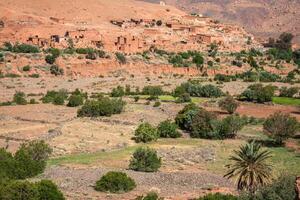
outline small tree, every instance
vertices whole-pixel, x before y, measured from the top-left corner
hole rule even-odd
[[[112,89],[111,96],[114,97],[121,97],[125,95],[125,92],[123,87],[121,86],[117,86],[117,87]]]
[[[136,186],[135,181],[131,178],[127,176],[128,175],[122,172],[114,172],[112,171],[105,174],[105,175],[101,177],[101,179],[96,182],[95,190],[104,192],[121,193],[127,192],[133,190]]]
[[[50,155],[52,151],[48,144],[47,144],[43,141],[31,141],[31,142],[23,144],[21,146],[17,152],[16,151],[15,157],[14,157],[17,162],[17,173],[16,171],[17,178],[22,179],[30,177],[32,177],[43,172],[46,166],[46,162]]]
[[[291,117],[289,114],[285,114],[280,112],[275,113],[269,117],[267,119],[264,123],[263,127],[266,132],[274,139],[275,139],[276,143],[282,145],[283,141],[293,136],[296,132],[298,127],[298,123],[295,117]]]
[[[118,52],[114,55],[116,55],[116,57],[120,64],[126,64],[127,60],[126,62],[126,56],[125,58],[124,54]]]
[[[137,143],[142,142],[146,143],[148,142],[155,141],[157,140],[159,136],[156,128],[151,125],[152,124],[147,123],[143,123],[138,126],[138,127],[135,131],[135,136],[134,138]]]
[[[67,105],[69,107],[76,107],[82,105],[83,105],[83,97],[80,95],[72,95],[69,97],[69,101]]]
[[[168,120],[161,122],[158,126],[158,132],[160,136],[160,137],[167,138],[176,138],[181,137],[181,135],[178,131],[177,129],[178,127],[177,125],[169,120]]]
[[[266,162],[271,156],[269,151],[265,150],[261,150],[261,147],[258,143],[252,142],[240,147],[239,151],[234,151],[234,155],[229,158],[234,163],[227,165],[229,169],[225,177],[230,178],[237,177],[237,186],[239,190],[247,190],[253,194],[258,188],[258,187],[266,185],[270,179],[272,174],[271,175],[272,170],[271,166]]]
[[[47,63],[52,65],[52,63],[53,65],[56,59],[56,57],[52,55],[47,55],[45,58],[45,60]]]
[[[40,182],[36,183],[36,187],[38,192],[38,199],[43,200],[63,200],[65,199],[62,192],[58,189],[57,185],[52,182],[53,181],[47,180],[41,180]]]
[[[132,157],[130,161],[129,168],[136,171],[149,172],[154,172],[158,170],[161,166],[161,157],[160,159],[157,155],[157,152],[153,149],[148,148],[150,147],[140,147],[134,152]]]
[[[21,92],[19,91],[15,93],[13,98],[13,102],[14,102],[19,105],[25,105],[27,104],[27,100],[25,98],[26,96],[24,92]]]
[[[238,108],[239,104],[232,96],[229,95],[227,96],[221,100],[219,102],[219,107],[223,110],[227,111],[229,114],[233,114],[236,110]]]

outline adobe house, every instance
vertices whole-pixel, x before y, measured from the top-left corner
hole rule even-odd
[[[41,48],[47,48],[52,47],[52,43],[51,39],[41,38],[37,35],[33,36],[32,36],[27,39],[27,43],[33,45],[37,46]]]
[[[126,22],[124,20],[120,19],[116,19],[114,20],[110,20],[111,24],[116,25],[120,27],[122,27],[122,25]]]
[[[139,52],[143,51],[145,46],[145,43],[140,39],[136,36],[130,35],[126,35],[128,36],[118,36],[115,41],[114,44],[114,50],[112,51],[119,51],[128,54]]]
[[[4,28],[5,25],[3,20],[0,20],[0,28]]]

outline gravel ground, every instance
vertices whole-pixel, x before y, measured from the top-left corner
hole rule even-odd
[[[80,168],[78,169],[71,167],[54,166],[56,167],[49,167],[42,176],[41,178],[51,179],[55,181],[64,192],[68,199],[133,199],[138,195],[144,194],[151,190],[154,190],[158,192],[164,197],[168,199],[186,199],[197,196],[208,190],[213,190],[217,188],[225,188],[233,190],[233,184],[229,181],[220,176],[205,172],[168,172],[145,173],[126,170],[124,171],[137,182],[137,188],[131,192],[126,194],[107,194],[94,191],[93,186],[98,179],[105,173],[114,169],[84,168]]]

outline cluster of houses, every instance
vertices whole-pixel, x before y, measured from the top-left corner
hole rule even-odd
[[[220,24],[211,20],[212,19],[200,16],[192,16],[188,15],[181,18],[183,19],[172,19],[162,24],[161,20],[149,19],[141,19],[119,20],[111,20],[112,24],[122,27],[122,31],[112,33],[108,32],[104,33],[95,29],[79,29],[70,31],[66,31],[64,35],[52,35],[48,38],[42,38],[37,35],[31,36],[26,40],[27,43],[38,46],[42,48],[47,48],[51,47],[58,48],[66,48],[73,44],[76,47],[98,47],[110,52],[122,52],[128,54],[142,52],[153,46],[163,49],[168,47],[172,49],[178,44],[182,46],[186,45],[187,48],[194,48],[195,50],[201,46],[207,46],[207,44],[215,43],[219,45],[226,45],[226,43],[235,41],[229,37],[224,39],[224,33],[226,37],[231,34],[235,39],[239,35],[244,38],[244,32],[238,27]],[[161,22],[157,25],[158,20]]]

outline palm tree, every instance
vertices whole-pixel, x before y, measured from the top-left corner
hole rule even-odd
[[[246,190],[252,193],[256,191],[257,187],[264,185],[269,182],[271,177],[271,173],[272,167],[265,161],[271,157],[271,152],[265,150],[261,150],[261,145],[253,141],[240,147],[240,149],[234,151],[234,155],[229,158],[234,163],[227,165],[229,169],[227,173],[224,177],[231,178],[237,177],[237,186],[239,190]]]

